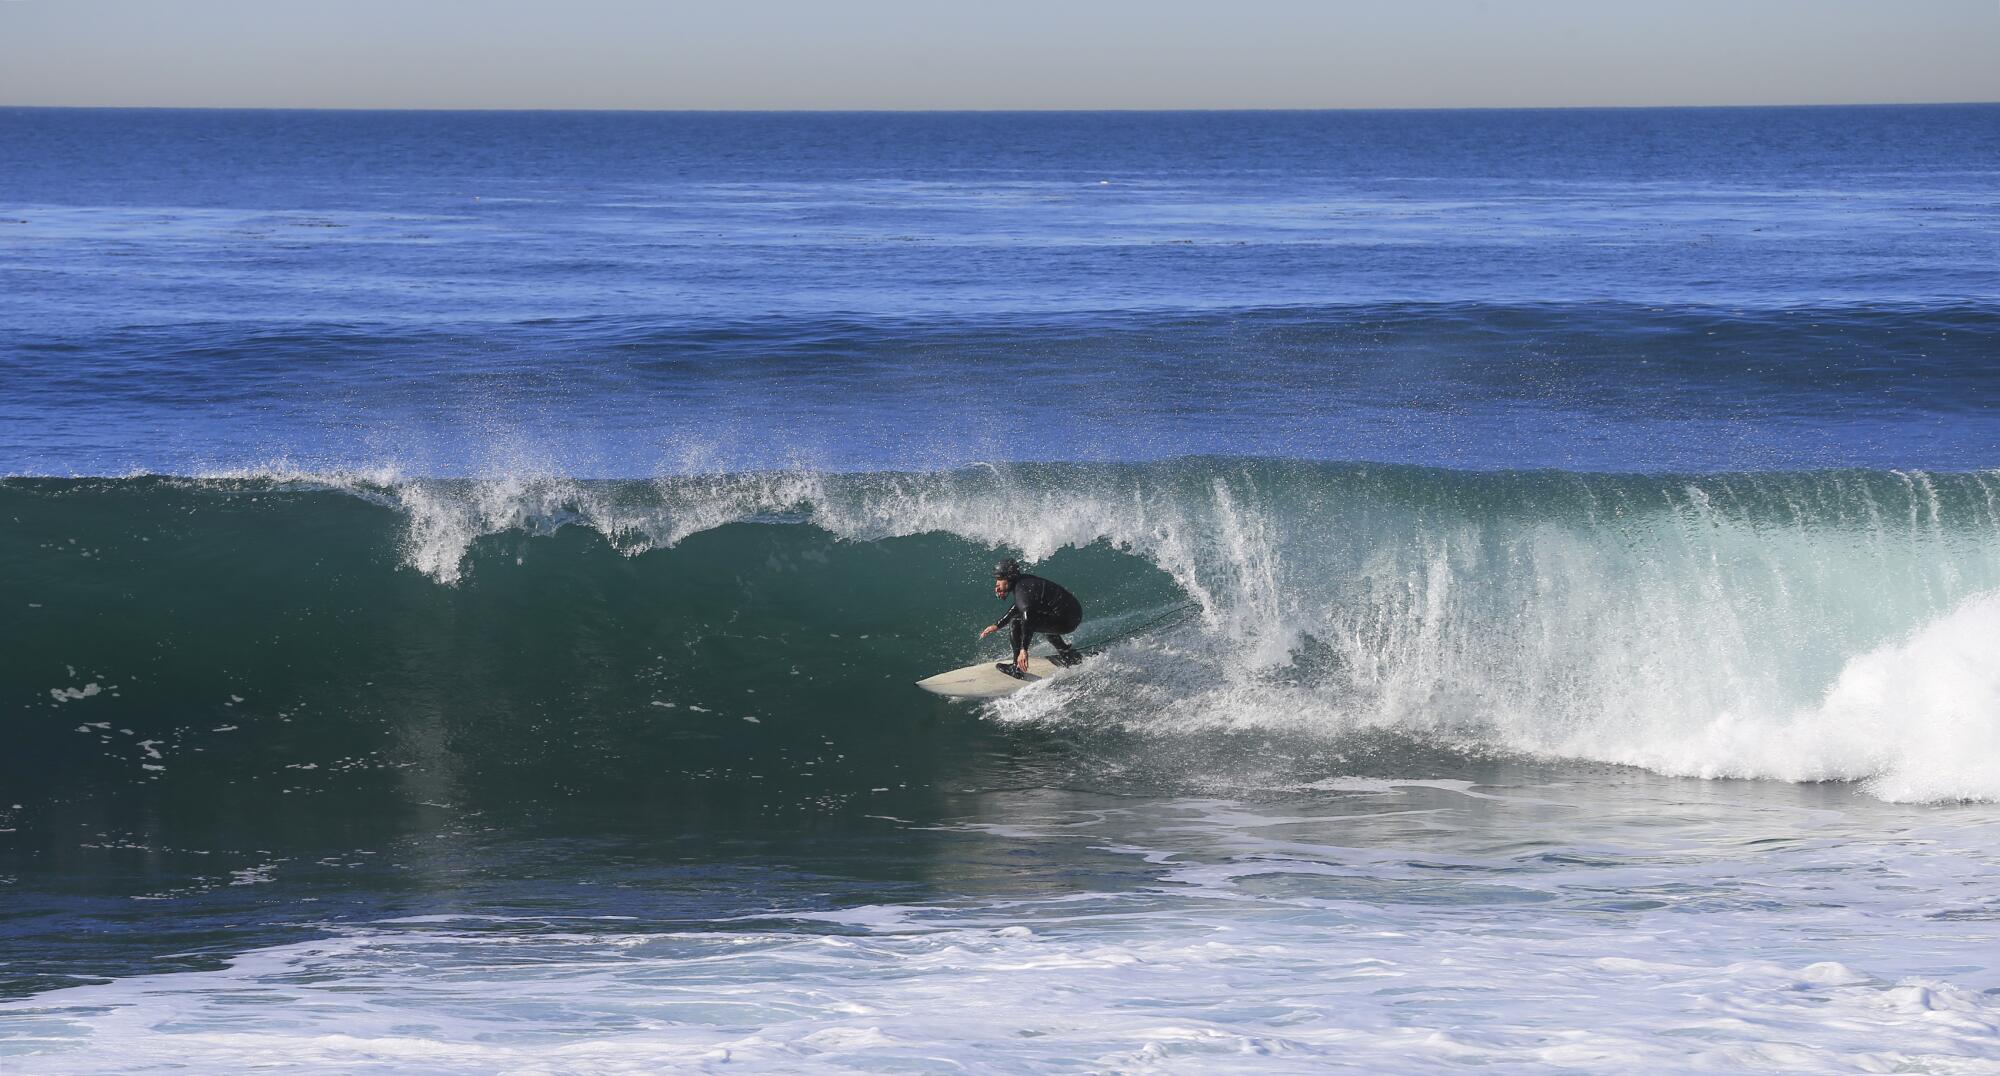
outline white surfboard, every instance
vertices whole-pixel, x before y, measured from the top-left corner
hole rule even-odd
[[[987,699],[1004,696],[1044,680],[1059,678],[1073,671],[1072,667],[1059,666],[1042,655],[1031,654],[1026,679],[1018,679],[999,671],[994,661],[988,661],[941,673],[916,682],[916,686],[935,694],[954,698]]]

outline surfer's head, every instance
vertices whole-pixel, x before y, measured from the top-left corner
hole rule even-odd
[[[1010,590],[1014,582],[1022,574],[1018,562],[1010,557],[997,562],[994,568],[995,591],[996,597],[1003,596]]]

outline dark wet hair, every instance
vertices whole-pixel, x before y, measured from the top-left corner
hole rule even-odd
[[[1011,581],[1017,579],[1022,573],[1018,562],[1010,557],[999,561],[994,567],[994,579],[999,580]]]

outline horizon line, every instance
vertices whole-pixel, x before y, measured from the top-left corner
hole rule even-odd
[[[1470,112],[1630,111],[1975,107],[2000,105],[2000,100],[1940,100],[1936,101],[1883,101],[1696,104],[1331,106],[1179,106],[906,108],[892,107],[821,108],[659,108],[636,106],[473,106],[243,105],[184,105],[16,104],[0,103],[1,111],[281,112],[514,113],[608,113],[710,115],[871,115],[1185,113]]]

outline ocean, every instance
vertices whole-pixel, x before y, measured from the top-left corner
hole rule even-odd
[[[7,1071],[866,1072],[2000,1071],[2000,105],[1911,107],[1388,112],[709,114],[0,109],[0,707],[0,1067]],[[933,698],[912,681],[1004,650],[975,636],[999,615],[989,567],[1012,555],[1079,594],[1094,658],[1074,675],[983,705]]]

